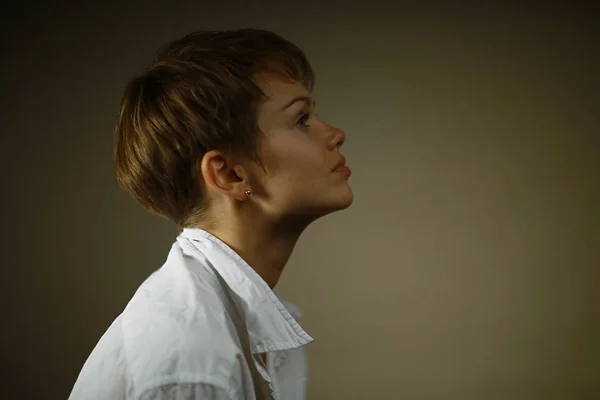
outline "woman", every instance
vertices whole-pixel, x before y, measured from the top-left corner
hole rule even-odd
[[[303,347],[313,340],[298,324],[299,310],[279,299],[273,291],[301,233],[311,222],[333,211],[347,208],[354,198],[348,183],[350,172],[340,151],[346,135],[318,118],[311,95],[315,76],[301,49],[277,35],[263,30],[246,29],[230,31],[196,32],[171,43],[158,53],[148,68],[129,83],[123,96],[115,134],[115,160],[118,183],[150,212],[173,221],[181,230],[163,266],[142,284],[124,310],[107,330],[86,362],[71,393],[70,399],[301,399],[305,398],[306,366]]]

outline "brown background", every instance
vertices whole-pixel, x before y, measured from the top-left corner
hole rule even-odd
[[[309,399],[600,399],[600,72],[597,10],[585,6],[502,7],[376,5],[374,1],[339,6],[286,1],[272,2],[157,3],[123,1],[85,7],[70,5],[24,6],[4,12],[2,64],[2,134],[0,145],[2,236],[1,316],[2,398],[65,399],[86,357],[111,321],[118,315],[142,280],[162,263],[177,231],[169,224],[148,215],[116,188],[111,161],[112,133],[119,97],[128,78],[140,69],[163,42],[197,29],[256,27],[274,30],[303,47],[318,75],[316,94],[320,116],[347,130],[346,154],[355,174],[351,179],[357,200],[351,209],[316,222],[303,236],[278,289],[305,311],[304,327],[317,339],[310,347]]]

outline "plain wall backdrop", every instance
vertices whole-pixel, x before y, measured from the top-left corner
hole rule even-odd
[[[597,9],[580,6],[512,7],[378,4],[374,1],[320,5],[302,2],[119,2],[92,5],[19,5],[2,17],[2,134],[0,141],[2,240],[1,316],[2,398],[65,399],[91,349],[143,280],[162,264],[178,231],[167,222],[148,215],[117,187],[112,164],[112,135],[119,100],[127,80],[144,67],[156,50],[167,41],[195,30],[253,27],[273,30],[303,47],[317,74],[316,97],[321,118],[347,131],[347,141],[343,149],[353,170],[354,206],[312,224],[301,239],[277,289],[305,311],[303,327],[317,340],[307,348],[310,363],[309,400],[363,399],[508,399],[600,399],[600,47]]]

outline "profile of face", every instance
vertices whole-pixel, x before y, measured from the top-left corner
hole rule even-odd
[[[304,216],[313,219],[350,206],[353,200],[353,194],[348,181],[351,173],[340,150],[345,140],[345,133],[321,120],[315,113],[314,102],[306,88],[300,82],[272,75],[265,75],[258,77],[259,85],[267,97],[258,109],[258,124],[263,136],[260,143],[259,152],[264,169],[253,167],[248,177],[252,192],[265,215],[273,217]]]
[[[351,173],[340,150],[345,140],[345,132],[322,121],[315,113],[314,102],[308,90],[299,82],[276,75],[262,75],[254,78],[266,96],[258,107],[257,121],[261,136],[258,151],[261,165],[248,159],[232,159],[215,149],[205,154],[201,162],[202,175],[213,205],[237,204],[249,212],[252,218],[258,218],[276,223],[289,221],[309,223],[322,216],[349,207],[353,200],[353,194],[348,182]],[[249,198],[245,193],[248,189],[251,193]],[[218,214],[229,211],[221,210]]]
[[[315,218],[349,207],[353,200],[353,194],[349,184],[350,170],[345,164],[345,159],[340,150],[346,138],[343,131],[324,122],[315,113],[314,102],[306,88],[299,82],[272,75],[259,76],[259,85],[267,97],[258,109],[258,125],[264,137],[261,142],[259,154],[265,170],[254,169],[252,176],[254,192],[261,196],[263,209],[266,214],[274,216],[305,215]]]

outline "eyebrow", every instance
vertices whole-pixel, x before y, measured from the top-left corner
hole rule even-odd
[[[303,101],[307,103],[307,104],[311,104],[311,102],[314,108],[316,105],[316,101],[309,96],[299,96],[294,98],[280,109],[283,111],[290,107],[294,104],[298,102]]]

